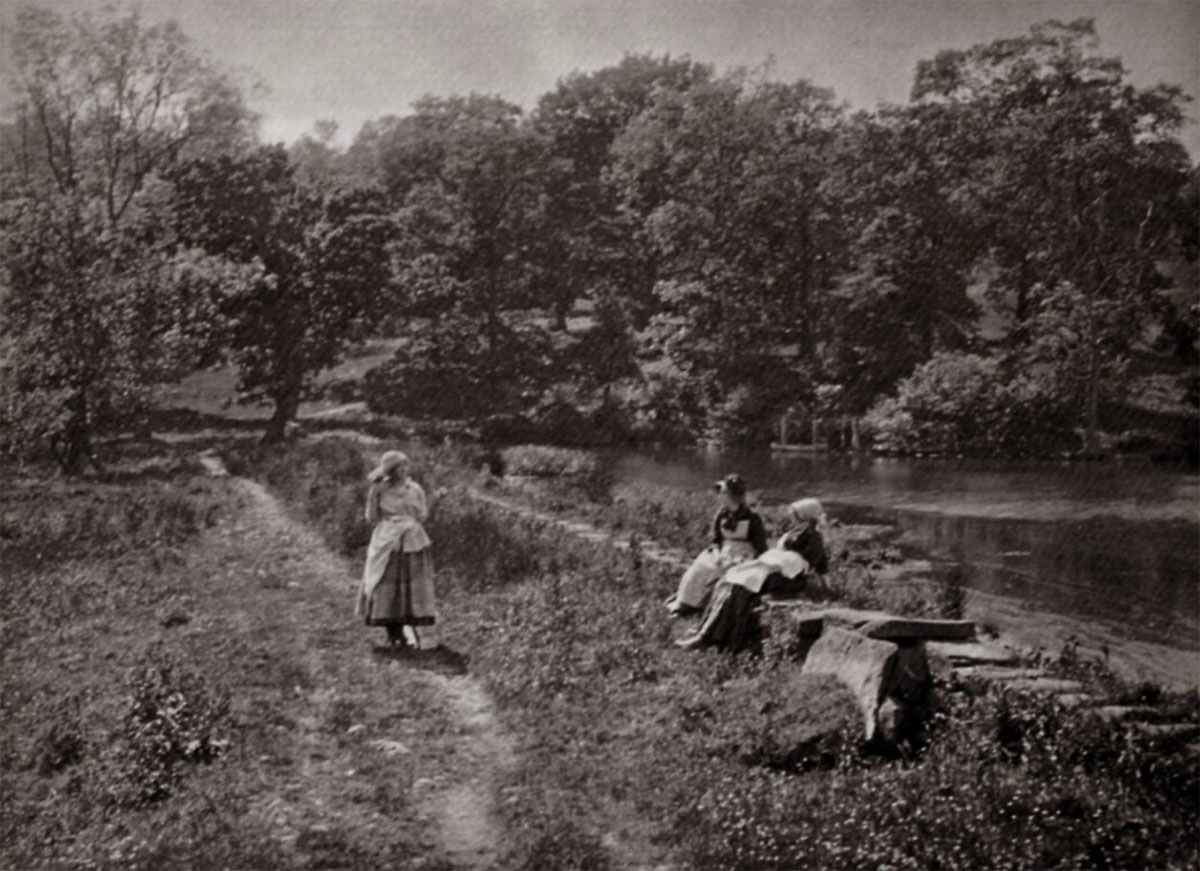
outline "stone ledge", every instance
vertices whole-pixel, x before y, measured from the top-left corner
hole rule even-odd
[[[987,665],[1011,665],[1021,661],[1018,653],[1008,648],[977,641],[950,642],[946,641],[930,641],[927,646],[930,653],[946,659],[954,666]]]
[[[771,600],[767,607],[782,609],[800,637],[818,637],[827,625],[856,631],[868,637],[898,642],[934,640],[966,640],[974,637],[975,629],[973,621],[932,619],[901,617],[884,612],[842,608],[812,609],[809,602]]]

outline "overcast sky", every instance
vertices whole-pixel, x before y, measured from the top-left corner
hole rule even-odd
[[[564,74],[614,64],[627,52],[686,54],[724,69],[739,65],[754,66],[773,56],[777,79],[806,78],[831,89],[857,109],[906,100],[916,63],[943,48],[961,47],[1026,32],[1030,25],[1049,18],[1095,17],[1104,53],[1120,56],[1138,85],[1165,81],[1182,85],[1195,98],[1200,90],[1200,0],[734,0],[498,0],[429,0],[144,0],[142,7],[150,18],[175,18],[200,47],[223,63],[252,73],[267,89],[251,101],[263,117],[264,139],[290,141],[309,129],[317,119],[334,119],[340,126],[339,141],[347,142],[365,120],[404,112],[422,94],[496,93],[528,108]],[[1200,126],[1193,122],[1184,133],[1192,155],[1200,154]],[[92,5],[80,0],[39,0],[39,4],[64,9]],[[17,0],[0,0],[7,21]],[[1187,111],[1194,118],[1200,111],[1194,102]]]

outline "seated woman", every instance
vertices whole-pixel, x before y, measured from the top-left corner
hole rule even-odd
[[[766,551],[766,535],[761,517],[746,505],[747,485],[739,475],[731,474],[716,483],[715,488],[721,496],[722,504],[714,519],[712,543],[693,562],[685,572],[674,595],[665,603],[674,616],[681,616],[701,610],[709,596],[713,586],[729,567],[754,557]]]
[[[803,499],[789,505],[787,511],[792,527],[782,535],[775,547],[755,559],[730,568],[718,584],[696,632],[691,636],[676,642],[680,647],[693,648],[710,645],[733,651],[745,648],[756,626],[752,612],[763,594],[785,596],[796,595],[805,587],[809,573],[825,574],[829,566],[822,531],[825,526],[825,514],[817,499]]]

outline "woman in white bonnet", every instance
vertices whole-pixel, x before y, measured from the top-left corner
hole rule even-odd
[[[390,645],[407,647],[406,626],[413,645],[420,649],[438,647],[430,540],[422,524],[428,516],[426,497],[422,487],[409,477],[410,461],[401,451],[387,451],[368,476],[369,484],[365,513],[367,522],[376,524],[370,542],[356,611],[368,625],[385,627]]]

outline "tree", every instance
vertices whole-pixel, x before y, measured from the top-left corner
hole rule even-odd
[[[741,73],[690,86],[686,91],[659,90],[650,106],[631,122],[614,145],[614,164],[610,177],[621,193],[623,208],[640,217],[641,231],[657,258],[655,292],[658,309],[643,336],[687,378],[701,384],[702,404],[727,421],[754,419],[770,428],[769,415],[811,392],[815,370],[818,317],[840,255],[838,222],[823,186],[830,167],[826,156],[841,118],[831,93],[803,81],[788,85],[753,80]],[[729,408],[730,396],[746,397],[742,412]]]
[[[4,130],[6,182],[43,195],[49,190],[100,200],[108,224],[119,224],[143,184],[159,170],[187,155],[248,142],[253,133],[254,116],[244,106],[238,85],[230,76],[197,55],[175,21],[147,26],[137,10],[123,13],[107,8],[99,20],[86,13],[65,19],[51,11],[29,6],[21,8],[8,40],[10,63],[19,94]]]
[[[401,233],[396,255],[400,273],[399,288],[404,286],[412,269],[424,292],[417,298],[402,296],[398,301],[402,306],[413,303],[423,315],[447,311],[459,300],[465,315],[478,318],[488,343],[498,345],[502,340],[504,311],[529,305],[534,271],[528,255],[540,203],[539,168],[544,155],[540,142],[520,125],[520,108],[496,98],[473,95],[463,98],[420,100],[413,115],[389,121],[386,130],[375,135],[376,176],[397,214]],[[441,290],[428,283],[433,275],[440,276]]]
[[[560,80],[554,90],[542,96],[530,118],[531,128],[545,140],[553,160],[545,166],[545,221],[541,236],[547,301],[560,331],[566,329],[566,316],[572,304],[598,287],[619,287],[635,324],[643,325],[649,313],[654,277],[654,254],[639,244],[637,223],[619,209],[619,190],[608,181],[613,164],[612,146],[631,122],[652,103],[660,89],[681,92],[712,78],[712,67],[684,58],[627,55],[619,64],[588,73],[575,72]]]
[[[182,238],[240,264],[252,264],[261,270],[257,280],[222,298],[220,310],[225,342],[239,368],[239,393],[242,401],[270,400],[274,408],[263,441],[279,441],[319,372],[335,365],[351,340],[369,330],[386,299],[389,270],[387,247],[395,231],[379,193],[364,189],[314,190],[298,183],[286,152],[281,147],[262,147],[244,156],[225,155],[182,163],[169,174],[175,189],[176,223]]]
[[[177,376],[208,340],[204,328],[207,298],[221,281],[239,282],[240,273],[185,248],[164,226],[165,197],[153,182],[165,167],[184,156],[243,142],[253,127],[233,79],[196,56],[176,24],[144,25],[137,12],[64,17],[30,6],[19,11],[5,52],[17,93],[0,132],[4,245],[5,423],[25,439],[49,443],[66,473],[80,472],[86,461],[98,466],[92,438],[101,428],[118,426],[142,409],[154,384]]]
[[[80,472],[86,463],[102,468],[94,450],[93,434],[131,423],[150,401],[154,386],[180,378],[203,361],[214,344],[215,298],[249,281],[251,270],[234,268],[225,261],[179,245],[175,236],[162,230],[165,208],[145,189],[131,199],[121,224],[113,227],[101,201],[59,195],[6,199],[0,207],[5,292],[0,307],[6,335],[3,359],[3,426],[16,449],[45,444],[68,475]]]
[[[1078,376],[1063,379],[1064,400],[1076,396],[1089,452],[1095,449],[1102,389],[1119,385],[1122,361],[1158,306],[1158,296],[1166,281],[1158,265],[1177,238],[1171,204],[1185,184],[1189,163],[1178,137],[1185,96],[1177,86],[1132,87],[1119,60],[1095,55],[1096,32],[1091,19],[1065,23],[1053,21],[1033,27],[1028,36],[1000,40],[961,51],[946,51],[920,64],[913,90],[914,100],[974,116],[976,129],[988,131],[982,147],[966,154],[984,182],[977,191],[981,212],[989,215],[996,271],[990,296],[1013,313],[1009,341],[1014,368],[1041,363],[1065,366]]]
[[[845,241],[831,290],[822,307],[820,369],[828,383],[842,388],[837,394],[838,411],[851,418],[852,443],[857,443],[857,420],[873,403],[937,351],[970,348],[976,341],[977,306],[967,294],[984,241],[969,193],[974,182],[971,168],[961,157],[970,153],[974,131],[963,114],[935,105],[914,107],[885,107],[874,113],[858,113],[839,129],[825,194],[838,205]]]

